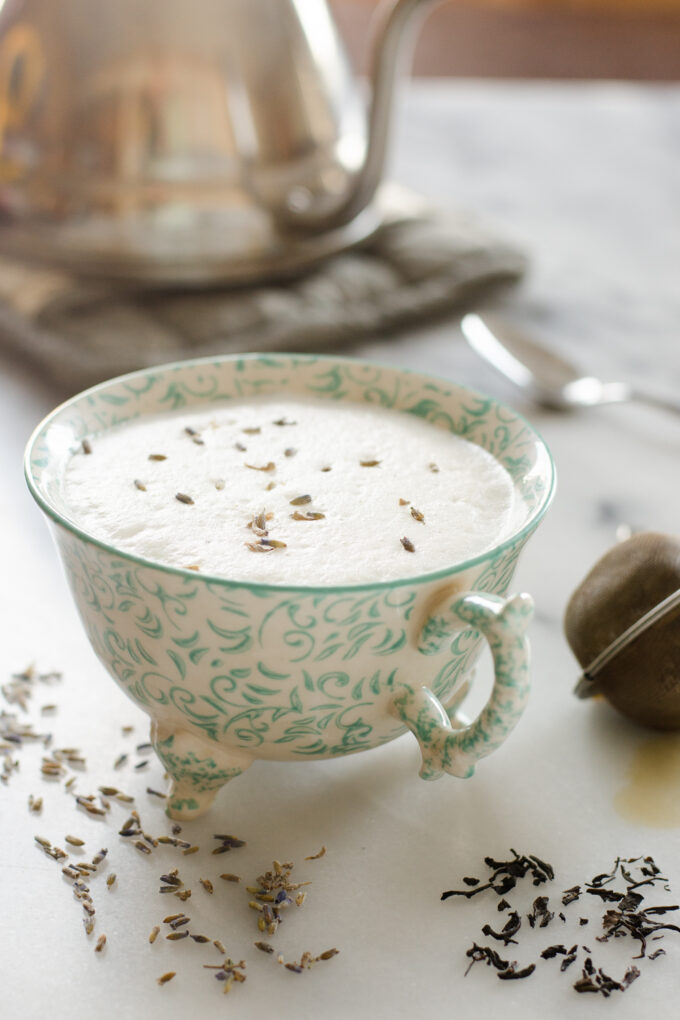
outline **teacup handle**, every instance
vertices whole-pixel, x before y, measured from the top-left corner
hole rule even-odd
[[[506,599],[489,593],[471,592],[456,597],[443,611],[427,618],[419,633],[418,648],[425,655],[434,654],[454,632],[471,627],[481,632],[488,642],[492,653],[495,673],[493,688],[487,702],[473,723],[456,729],[450,721],[455,707],[449,705],[447,710],[426,685],[403,685],[393,699],[393,710],[412,731],[418,740],[422,753],[421,778],[436,779],[446,772],[464,779],[473,774],[476,762],[498,748],[516,725],[525,707],[529,692],[529,648],[525,631],[533,613],[533,602],[528,594],[518,594]],[[456,699],[456,705],[467,691],[466,687]]]

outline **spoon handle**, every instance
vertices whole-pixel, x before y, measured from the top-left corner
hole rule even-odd
[[[680,415],[680,401],[644,390],[645,389],[632,388],[630,392],[630,399],[639,403],[645,404],[649,406],[668,411]]]

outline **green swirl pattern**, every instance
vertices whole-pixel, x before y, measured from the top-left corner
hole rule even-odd
[[[33,494],[53,522],[71,590],[95,652],[122,689],[153,719],[153,743],[173,780],[168,810],[176,817],[192,817],[205,811],[217,789],[257,758],[284,760],[339,756],[377,746],[412,728],[421,743],[425,762],[422,774],[430,779],[443,770],[467,775],[469,763],[504,739],[522,707],[528,688],[519,652],[501,672],[504,692],[454,756],[446,704],[456,699],[476,657],[488,616],[467,606],[453,613],[451,592],[476,591],[505,595],[520,551],[548,505],[554,476],[547,450],[527,424],[504,406],[448,382],[350,360],[280,355],[191,362],[124,377],[84,393],[59,409],[37,430],[27,453],[27,475]],[[527,522],[510,541],[466,564],[394,583],[312,589],[238,583],[147,562],[90,539],[69,521],[61,490],[63,464],[84,435],[144,414],[280,391],[379,404],[413,414],[485,447],[507,468],[527,504]],[[516,622],[494,626],[506,654],[522,628]],[[450,764],[463,753],[466,768]]]

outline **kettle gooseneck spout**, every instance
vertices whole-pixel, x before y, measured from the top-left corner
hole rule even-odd
[[[399,61],[408,33],[407,28],[415,29],[414,20],[416,14],[424,15],[428,8],[442,0],[393,0],[378,9],[378,23],[372,47],[369,76],[371,89],[371,97],[368,118],[368,139],[363,164],[352,179],[344,196],[330,208],[326,202],[316,204],[311,195],[309,202],[301,202],[291,199],[277,217],[281,228],[317,232],[328,231],[345,225],[367,206],[373,197],[381,181],[386,157],[395,82]]]

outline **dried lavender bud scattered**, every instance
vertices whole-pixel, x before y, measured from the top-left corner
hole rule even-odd
[[[239,848],[247,845],[245,841],[228,834],[215,834],[212,839],[220,841],[224,847],[228,847],[228,849]]]
[[[319,859],[325,855],[328,850],[324,844],[316,854],[310,855],[304,858],[306,860],[315,860]]]

